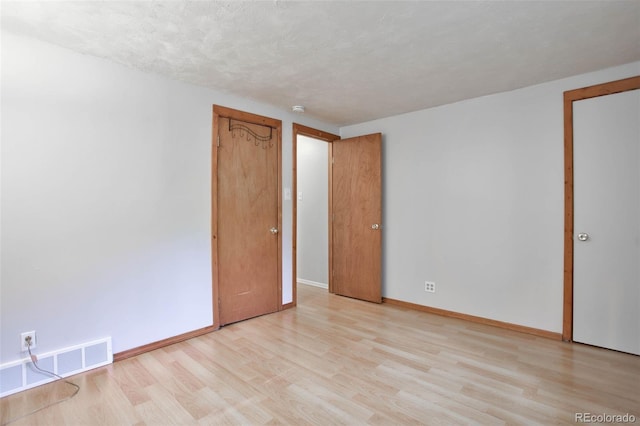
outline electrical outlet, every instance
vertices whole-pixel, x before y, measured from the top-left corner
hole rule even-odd
[[[36,332],[34,331],[28,331],[30,332],[25,332],[21,333],[21,351],[28,351],[28,347],[30,347],[30,349],[34,349],[36,346]],[[30,344],[27,343],[30,342]]]
[[[435,282],[433,282],[425,281],[425,291],[428,292],[435,293],[436,289],[436,287]]]

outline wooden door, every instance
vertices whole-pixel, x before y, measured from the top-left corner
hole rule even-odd
[[[279,182],[279,129],[265,125],[219,116],[217,120],[218,145],[214,148],[217,167],[217,178],[215,184],[214,257],[218,258],[214,265],[214,275],[217,279],[217,288],[219,324],[223,325],[277,311],[280,307],[280,263],[279,249],[280,245]]]
[[[573,105],[574,157],[574,278],[573,340],[579,342],[640,355],[640,89],[575,101]]]
[[[377,303],[381,303],[381,243],[382,239],[381,222],[381,184],[381,133],[334,141],[331,145],[332,164],[331,169],[331,257],[332,273],[330,277],[330,289],[333,293]]]

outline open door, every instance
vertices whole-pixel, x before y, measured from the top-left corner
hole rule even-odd
[[[333,141],[331,145],[330,201],[331,226],[330,245],[331,249],[330,258],[332,269],[329,286],[331,292],[341,295],[377,303],[381,303],[381,256],[382,238],[381,223],[382,219],[381,208],[382,204],[381,187],[381,133]]]

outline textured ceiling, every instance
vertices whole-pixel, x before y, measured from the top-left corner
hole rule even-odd
[[[15,2],[1,1],[2,26],[10,31],[31,36],[84,53],[102,57],[141,70],[255,99],[287,109],[296,104],[306,105],[308,115],[338,125],[346,125],[531,85],[590,71],[640,60],[640,1],[455,1],[299,2],[275,0],[258,2],[218,1],[151,1]]]

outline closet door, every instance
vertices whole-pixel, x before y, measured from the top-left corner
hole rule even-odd
[[[640,355],[640,89],[573,101],[574,169],[574,226],[573,337],[574,341]]]
[[[216,106],[214,120],[217,136],[213,149],[215,160],[213,182],[214,191],[213,226],[214,290],[217,303],[219,326],[278,311],[281,307],[280,249],[281,245],[281,202],[279,197],[280,131],[281,123],[276,120]]]

